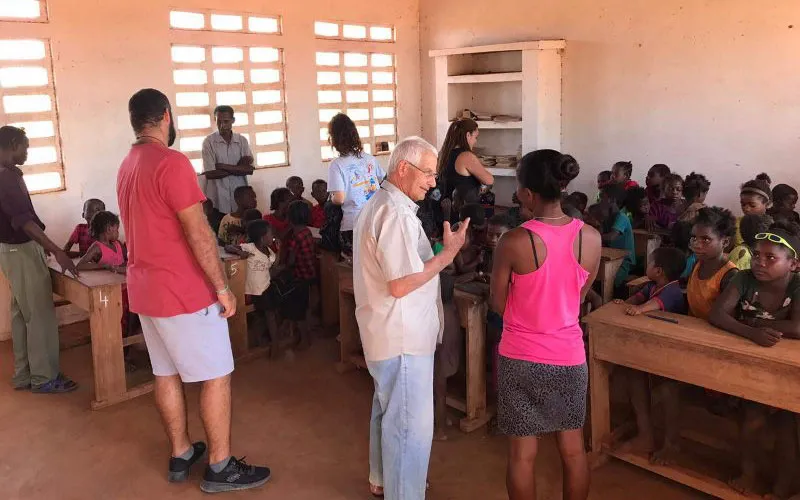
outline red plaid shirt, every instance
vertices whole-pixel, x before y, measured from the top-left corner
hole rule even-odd
[[[84,255],[95,241],[92,237],[90,231],[88,224],[78,224],[74,230],[68,241],[70,248],[77,244],[81,255]]]
[[[311,214],[311,221],[310,226],[316,228],[321,228],[324,223],[326,219],[325,212],[323,205],[318,204],[312,207]]]
[[[296,279],[303,280],[310,280],[316,278],[315,255],[315,246],[312,234],[309,229],[306,227],[293,234],[287,245],[287,251],[291,252],[294,256],[294,267],[293,274]]]

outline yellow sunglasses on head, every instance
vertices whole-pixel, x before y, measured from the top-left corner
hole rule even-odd
[[[779,235],[772,233],[758,233],[755,237],[756,240],[767,240],[773,243],[778,244],[784,246],[793,252],[795,258],[799,257],[798,256],[797,251],[793,247],[788,241]]]

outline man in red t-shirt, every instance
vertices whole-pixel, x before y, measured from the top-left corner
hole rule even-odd
[[[215,492],[254,488],[263,484],[270,478],[269,468],[249,465],[232,457],[230,451],[231,396],[230,379],[234,366],[226,319],[235,313],[236,301],[227,284],[216,243],[201,205],[205,200],[190,162],[184,155],[169,148],[176,139],[169,99],[155,89],[143,89],[132,96],[129,102],[130,121],[137,139],[120,167],[117,184],[118,201],[129,253],[127,286],[131,311],[139,314],[155,378],[155,399],[172,447],[168,479],[173,482],[187,480],[190,467],[205,453],[206,445],[202,442],[191,443],[188,435],[183,383],[201,382],[201,416],[210,445],[209,462],[200,488],[205,492]]]

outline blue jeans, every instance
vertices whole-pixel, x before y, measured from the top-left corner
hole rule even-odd
[[[434,428],[433,405],[433,378],[434,356],[401,355],[395,358],[379,361],[367,361],[369,371],[374,380],[375,389],[370,427],[370,484],[383,487],[386,500],[421,500],[425,499],[426,481]]]

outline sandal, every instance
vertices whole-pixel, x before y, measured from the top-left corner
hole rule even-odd
[[[370,483],[369,487],[370,491],[371,494],[375,497],[381,498],[384,497],[384,488],[381,486],[377,486]],[[430,484],[427,480],[426,483],[426,491],[430,489]]]
[[[78,388],[78,384],[64,376],[60,374],[58,377],[42,384],[31,388],[31,392],[41,394],[58,394],[72,392]]]

